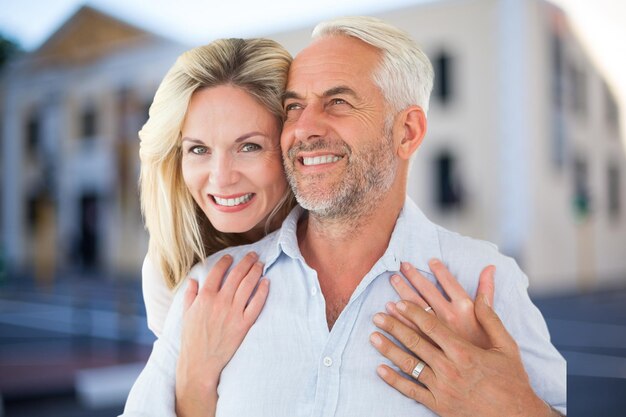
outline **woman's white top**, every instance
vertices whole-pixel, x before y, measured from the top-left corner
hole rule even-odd
[[[157,337],[161,336],[165,320],[173,299],[173,291],[169,289],[161,273],[151,260],[148,255],[145,256],[142,268],[142,287],[143,295],[147,316],[147,323],[148,327]]]

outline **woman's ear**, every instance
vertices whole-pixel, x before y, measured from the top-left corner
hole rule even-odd
[[[422,108],[418,106],[410,106],[401,112],[400,119],[403,135],[398,148],[398,155],[403,159],[408,160],[419,147],[421,144],[427,129],[427,121],[426,116]]]

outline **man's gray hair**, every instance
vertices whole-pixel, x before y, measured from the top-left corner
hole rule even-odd
[[[312,38],[316,39],[336,35],[351,36],[373,46],[381,51],[382,55],[379,68],[373,72],[373,80],[381,90],[392,111],[398,112],[412,105],[419,105],[425,113],[428,111],[429,99],[433,84],[434,73],[430,60],[407,33],[379,19],[368,17],[343,17],[322,22],[317,25],[313,31]]]

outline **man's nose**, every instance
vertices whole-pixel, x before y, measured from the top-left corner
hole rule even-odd
[[[294,124],[294,136],[297,141],[305,141],[321,137],[325,137],[327,133],[327,122],[325,119],[324,111],[319,104],[310,104],[303,109]]]

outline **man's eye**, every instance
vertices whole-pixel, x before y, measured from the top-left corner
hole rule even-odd
[[[261,148],[262,147],[257,144],[251,143],[246,143],[241,147],[241,151],[244,152],[252,152],[260,150]]]
[[[343,99],[339,98],[335,98],[330,100],[331,104],[347,104],[347,102]]]
[[[208,148],[204,146],[192,146],[189,150],[188,152],[191,153],[198,155],[203,155],[209,153]]]
[[[297,103],[290,103],[285,106],[285,111],[287,112],[301,108],[301,106]]]

